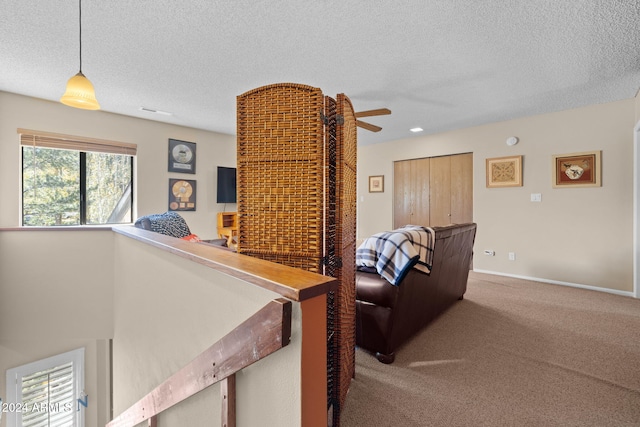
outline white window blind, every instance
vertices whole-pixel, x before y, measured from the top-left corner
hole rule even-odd
[[[47,426],[54,427],[73,426],[73,418],[75,407],[73,373],[73,363],[66,364],[41,371],[23,377],[21,386],[22,402],[27,411],[22,414],[22,427],[34,427]]]
[[[8,409],[6,427],[84,427],[84,407],[77,402],[84,398],[84,348],[71,351],[7,370],[6,376],[7,400],[4,406]],[[84,402],[88,402],[85,397]]]
[[[137,145],[128,143],[18,128],[22,154],[22,226],[76,226],[127,223],[132,222],[132,213],[134,209],[133,185],[135,156],[137,152]]]
[[[21,145],[27,146],[62,149],[69,150],[109,153],[114,154],[121,154],[135,156],[137,152],[137,145],[128,143],[68,135],[46,132],[18,128]]]

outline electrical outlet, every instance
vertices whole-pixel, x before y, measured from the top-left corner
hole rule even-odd
[[[511,261],[515,261],[516,257],[516,254],[513,252],[509,252],[508,255],[508,259]]]

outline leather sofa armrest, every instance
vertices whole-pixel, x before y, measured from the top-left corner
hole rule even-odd
[[[396,302],[399,288],[398,287],[390,284],[387,280],[383,278],[376,273],[369,273],[358,271],[356,274],[356,299],[360,301],[366,302],[384,307],[393,308]]]

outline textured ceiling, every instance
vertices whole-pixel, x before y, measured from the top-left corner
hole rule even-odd
[[[236,96],[259,86],[286,81],[320,87],[325,95],[347,94],[357,111],[385,107],[391,108],[393,115],[365,119],[384,128],[380,133],[358,130],[359,144],[368,144],[415,136],[407,129],[420,126],[426,134],[634,97],[640,87],[640,0],[405,0],[401,1],[199,0],[84,0],[82,4],[82,28],[83,72],[93,83],[103,111],[226,133],[236,134]],[[0,90],[57,101],[64,91],[67,80],[78,71],[78,2],[74,0],[0,0]],[[173,113],[169,116],[140,111],[141,107]]]

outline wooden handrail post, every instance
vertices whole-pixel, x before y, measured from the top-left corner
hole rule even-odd
[[[222,427],[236,427],[236,375],[232,374],[226,378],[221,382],[221,397],[222,409],[221,413],[222,423],[221,422]]]
[[[148,427],[157,427],[157,416],[152,416],[152,417],[148,419]]]

